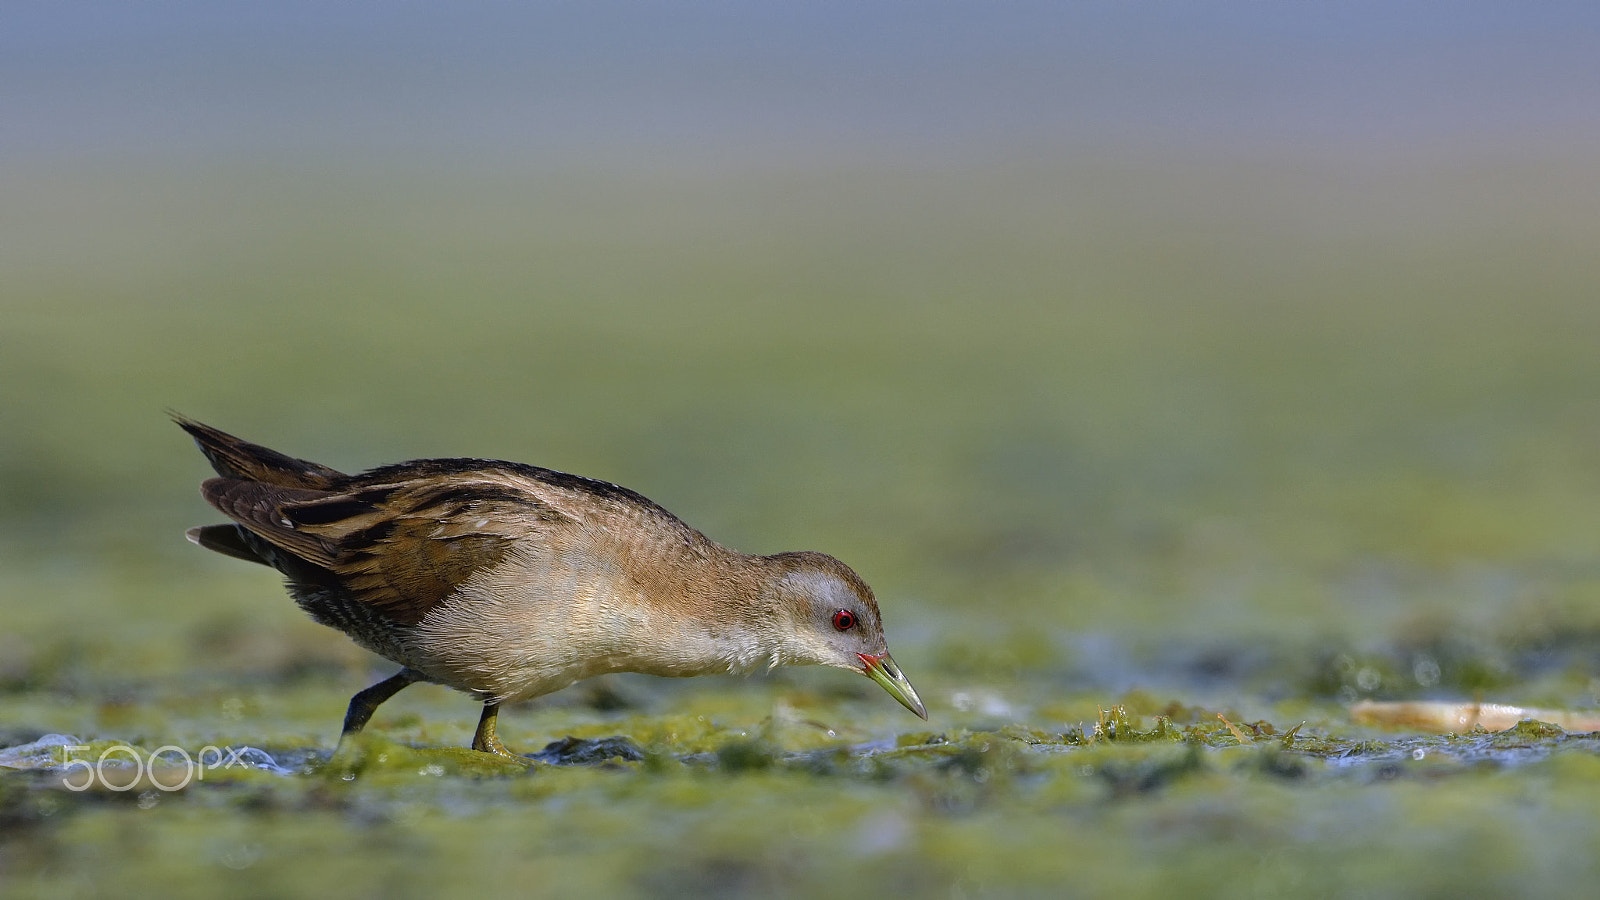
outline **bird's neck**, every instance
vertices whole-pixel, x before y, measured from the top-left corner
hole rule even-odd
[[[710,546],[697,551],[695,563],[674,567],[680,581],[671,593],[680,601],[670,612],[653,606],[651,616],[660,619],[655,635],[673,635],[666,643],[682,648],[695,662],[685,674],[720,672],[742,673],[805,661],[792,639],[793,626],[777,590],[777,576],[764,557],[751,557],[709,542]]]

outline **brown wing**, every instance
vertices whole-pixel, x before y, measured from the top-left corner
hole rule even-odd
[[[514,540],[534,538],[568,519],[530,494],[486,475],[481,481],[464,472],[449,479],[421,478],[376,485],[366,484],[343,491],[317,491],[228,478],[210,479],[202,487],[206,499],[249,531],[296,558],[326,571],[343,591],[401,623],[413,625],[475,573],[501,562]]]

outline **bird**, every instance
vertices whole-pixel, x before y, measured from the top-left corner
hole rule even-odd
[[[498,710],[505,703],[542,696],[597,675],[625,672],[677,677],[819,664],[863,673],[923,720],[929,718],[923,702],[889,653],[874,593],[853,569],[834,557],[813,550],[751,556],[716,543],[643,495],[616,484],[526,464],[479,458],[422,459],[386,465],[352,475],[254,444],[180,414],[171,414],[218,473],[201,484],[202,498],[231,521],[187,530],[189,541],[217,553],[277,569],[295,603],[315,621],[341,631],[362,647],[401,666],[396,674],[353,695],[339,740],[362,731],[379,705],[417,681],[447,685],[482,702],[472,749],[518,760],[496,734]]]

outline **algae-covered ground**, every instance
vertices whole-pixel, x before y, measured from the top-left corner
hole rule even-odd
[[[48,151],[6,159],[0,179],[0,893],[7,897],[862,896],[1589,896],[1600,879],[1600,736],[1542,721],[1448,734],[1356,721],[1362,701],[1509,704],[1577,716],[1600,708],[1600,160],[1582,141],[1459,142],[1437,137],[1393,145],[1000,143],[922,153],[721,147],[706,155],[237,152]],[[426,455],[501,457],[602,478],[639,490],[720,541],[749,552],[818,549],[847,560],[876,589],[894,655],[929,705],[922,723],[863,677],[819,668],[677,681],[615,675],[504,710],[499,731],[526,767],[466,751],[478,711],[468,697],[420,684],[384,704],[363,736],[332,755],[348,697],[394,670],[298,613],[271,573],[188,545],[183,529],[217,520],[196,492],[209,469],[165,409],[348,471]]]

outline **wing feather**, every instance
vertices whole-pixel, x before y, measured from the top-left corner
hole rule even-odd
[[[203,485],[207,501],[251,532],[302,561],[327,571],[343,591],[403,624],[414,624],[476,573],[501,561],[516,539],[534,539],[568,519],[530,494],[495,480],[409,481],[340,492],[290,488],[221,477]]]

